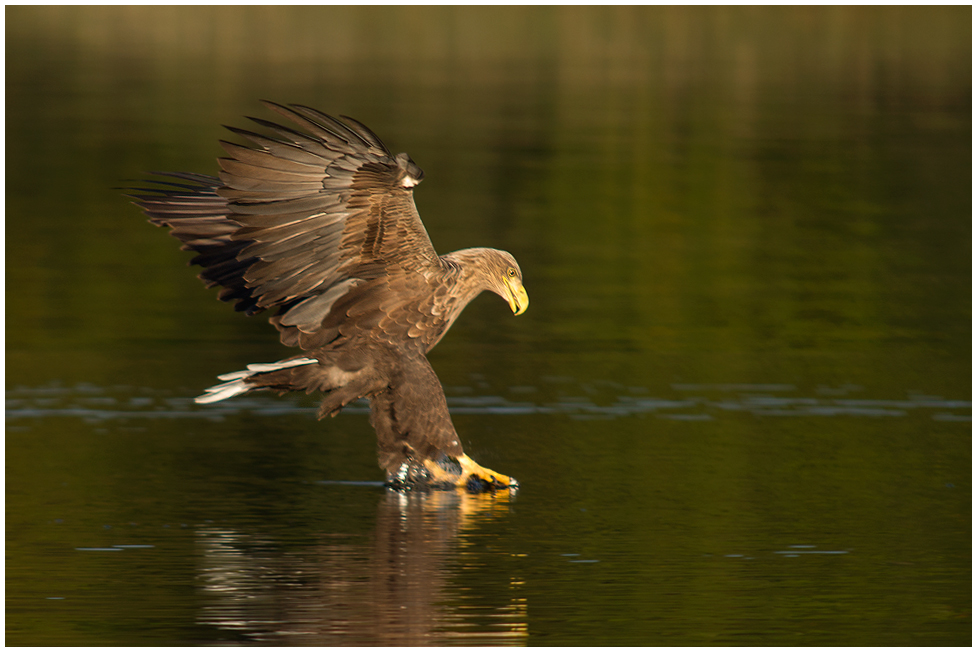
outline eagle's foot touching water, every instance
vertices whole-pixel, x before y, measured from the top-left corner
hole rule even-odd
[[[519,485],[515,478],[501,474],[481,466],[465,454],[458,457],[442,455],[436,460],[423,460],[409,459],[403,462],[395,472],[387,474],[387,486],[394,489],[408,491],[412,490],[435,489],[441,490],[461,488],[471,493],[492,492],[503,489],[517,489]]]

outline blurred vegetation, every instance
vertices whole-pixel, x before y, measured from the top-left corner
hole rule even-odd
[[[365,119],[397,150],[407,148],[429,173],[417,201],[440,251],[481,243],[511,248],[524,262],[538,315],[524,320],[526,333],[550,329],[543,340],[574,348],[580,340],[651,351],[866,348],[908,338],[927,340],[936,353],[951,354],[969,332],[969,180],[970,34],[966,8],[449,8],[13,7],[8,10],[8,197],[10,242],[7,284],[12,298],[8,348],[15,373],[37,377],[16,353],[119,341],[200,329],[198,316],[209,300],[176,264],[171,243],[139,222],[110,189],[153,168],[213,171],[221,123],[242,125],[241,113],[261,114],[256,97],[300,102]],[[259,332],[225,311],[219,337]],[[88,359],[69,377],[91,381]]]

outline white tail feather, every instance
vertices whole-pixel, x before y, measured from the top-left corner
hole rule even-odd
[[[238,380],[221,384],[206,389],[205,394],[195,398],[194,402],[200,404],[205,404],[217,402],[247,392],[250,387],[242,380]]]
[[[218,376],[218,379],[222,381],[228,381],[246,378],[246,377],[250,376],[252,372],[248,370],[239,371],[223,374]]]
[[[221,401],[246,392],[253,388],[244,380],[255,375],[292,367],[318,363],[318,359],[308,358],[301,358],[271,363],[261,363],[249,364],[246,370],[219,375],[218,379],[226,382],[207,388],[204,394],[194,399],[197,404],[207,404]]]

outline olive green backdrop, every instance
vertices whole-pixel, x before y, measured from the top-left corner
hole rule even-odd
[[[18,645],[111,645],[234,642],[297,644],[969,645],[971,628],[971,8],[276,8],[6,8],[6,643]],[[439,252],[476,245],[508,249],[520,260],[532,304],[519,319],[492,295],[474,302],[432,354],[466,449],[479,462],[520,478],[518,496],[385,495],[363,406],[318,424],[313,397],[250,397],[205,409],[191,401],[216,375],[288,355],[263,317],[245,319],[200,286],[175,240],[151,226],[117,191],[151,170],[215,171],[223,124],[247,126],[244,114],[270,118],[257,99],[302,103],[368,123],[395,152],[407,150],[427,174],[414,199]]]

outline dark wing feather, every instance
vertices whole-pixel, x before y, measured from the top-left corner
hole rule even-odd
[[[229,213],[242,228],[231,238],[249,242],[240,256],[257,259],[245,273],[245,280],[260,308],[286,307],[276,325],[284,332],[291,327],[307,334],[316,332],[334,302],[308,300],[326,295],[335,296],[337,288],[353,289],[352,279],[366,281],[393,273],[410,271],[432,273],[441,265],[417,213],[410,188],[423,174],[405,154],[393,157],[378,138],[358,122],[348,124],[309,108],[265,103],[268,107],[294,122],[302,131],[278,126],[271,137],[240,130],[234,131],[254,143],[255,149],[224,143],[228,156],[220,159],[222,187],[217,192],[228,200]],[[289,309],[301,302],[303,309],[290,316]]]
[[[250,289],[245,282],[244,273],[257,259],[240,255],[248,243],[231,239],[241,226],[228,218],[227,201],[218,195],[219,179],[206,175],[187,173],[154,173],[166,178],[179,179],[185,183],[156,179],[159,188],[136,188],[130,195],[155,225],[171,227],[173,236],[183,242],[182,249],[195,251],[199,254],[189,262],[204,267],[199,276],[207,287],[223,286],[218,298],[224,301],[236,301],[236,309],[251,314],[260,311]]]
[[[237,309],[252,313],[277,307],[272,323],[281,331],[282,342],[307,348],[332,341],[350,311],[362,316],[359,327],[364,328],[383,317],[370,313],[393,294],[423,291],[417,283],[441,270],[441,264],[414,206],[411,188],[423,179],[423,173],[406,154],[392,155],[379,138],[362,124],[349,118],[340,120],[301,105],[284,106],[265,101],[266,106],[295,124],[295,128],[252,117],[266,134],[230,127],[232,132],[250,142],[250,146],[221,141],[227,156],[220,159],[220,178],[180,173],[166,175],[177,181],[161,181],[156,193],[132,195],[155,224],[169,226],[186,247],[200,254],[192,261],[205,267],[200,277],[209,285],[223,285],[222,300],[238,300]],[[401,294],[392,298],[395,305],[408,304],[417,297]],[[336,312],[325,329],[322,324],[336,306]],[[400,276],[418,277],[407,283]]]

